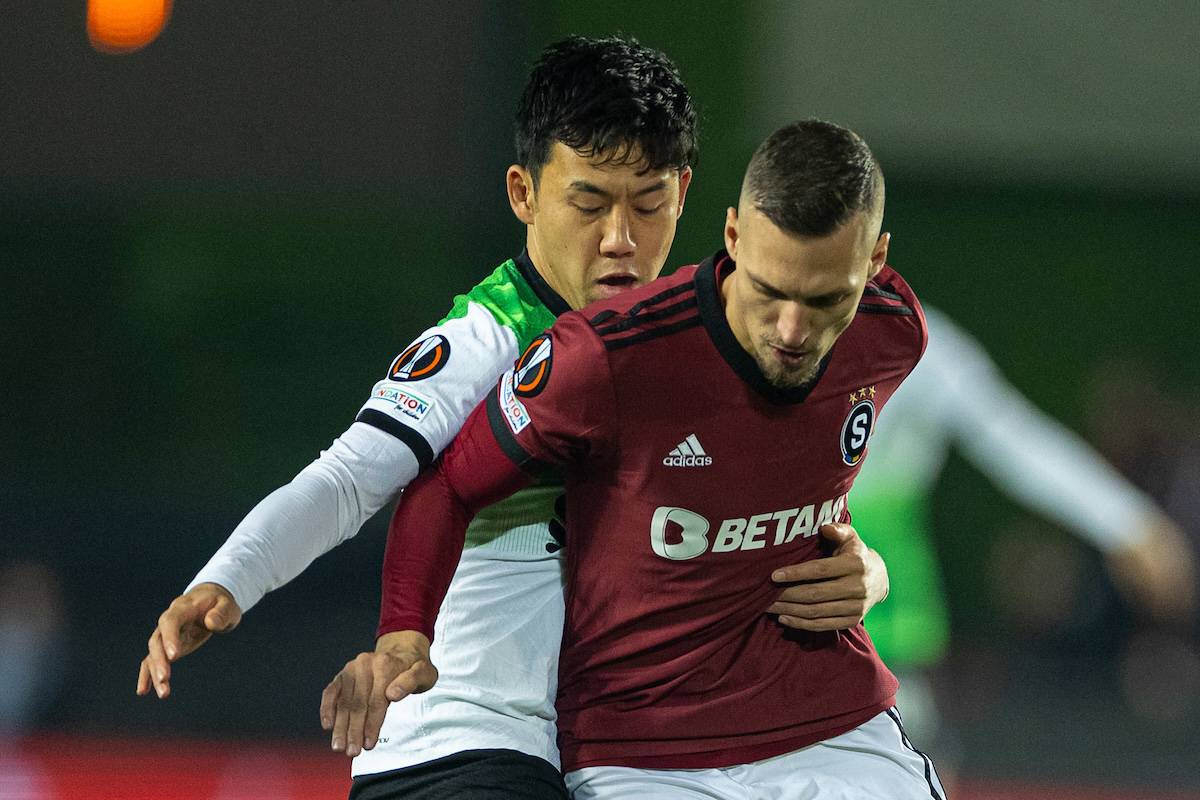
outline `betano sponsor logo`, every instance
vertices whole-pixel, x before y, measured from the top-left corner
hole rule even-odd
[[[710,466],[713,462],[713,458],[707,455],[695,434],[691,434],[684,441],[679,443],[661,462],[666,466],[685,467],[703,467]]]
[[[651,547],[657,555],[672,560],[688,560],[709,552],[716,553],[753,550],[773,546],[785,545],[800,537],[806,538],[815,535],[823,525],[840,520],[846,508],[846,494],[823,502],[778,511],[722,520],[710,542],[711,525],[708,519],[698,513],[679,507],[658,507],[652,516],[650,534]]]

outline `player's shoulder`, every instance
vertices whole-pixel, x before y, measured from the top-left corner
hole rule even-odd
[[[869,337],[876,342],[884,341],[911,351],[914,362],[924,352],[928,339],[928,331],[923,308],[911,287],[892,265],[885,265],[875,277],[869,281],[859,304],[855,322],[857,327],[867,330]]]
[[[557,315],[567,310],[566,304],[544,281],[528,261],[527,255],[523,254],[503,262],[482,280],[466,292],[455,297],[450,312],[437,324],[445,326],[477,316],[498,327],[508,329],[516,337],[519,347],[523,347],[538,334],[553,323]]]
[[[701,324],[695,280],[696,265],[679,268],[671,275],[612,298],[591,304],[573,315],[581,327],[584,322],[606,351],[620,350],[635,345],[656,340]]]

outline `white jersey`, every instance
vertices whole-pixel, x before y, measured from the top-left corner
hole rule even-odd
[[[313,560],[355,534],[368,518],[392,500],[453,438],[473,410],[531,340],[569,307],[540,277],[525,254],[502,265],[468,293],[456,298],[451,313],[396,357],[349,429],[289,483],[256,505],[188,587],[210,581],[228,588],[243,611],[302,572]],[[551,481],[528,489],[480,513],[468,531],[465,551],[438,617],[431,655],[441,674],[434,689],[390,705],[377,746],[354,759],[354,776],[398,769],[471,749],[505,748],[541,757],[558,767],[554,703],[564,608],[561,550],[549,524],[563,487]]]
[[[937,309],[924,305],[930,339],[925,355],[878,419],[866,460],[850,499],[865,503],[876,493],[898,492],[928,495],[942,470],[952,444],[957,444],[965,456],[1011,497],[1105,550],[1135,545],[1141,528],[1154,512],[1153,501],[1122,477],[1079,437],[1037,409],[1006,381],[979,344]]]

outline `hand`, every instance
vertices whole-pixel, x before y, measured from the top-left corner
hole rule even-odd
[[[389,703],[432,688],[438,678],[438,672],[430,660],[430,642],[423,634],[413,631],[398,631],[380,636],[374,653],[362,653],[345,666],[323,691],[320,710],[322,729],[332,730],[331,748],[355,757],[364,749],[371,750],[377,741]]]
[[[1185,533],[1166,516],[1156,515],[1143,525],[1137,544],[1114,551],[1107,555],[1107,566],[1117,586],[1125,596],[1161,621],[1168,622],[1185,620],[1196,610],[1196,569],[1193,548]]]
[[[776,570],[771,576],[774,582],[798,584],[784,590],[773,604],[767,609],[767,613],[778,614],[780,623],[788,627],[809,631],[827,631],[851,628],[860,623],[871,608],[887,596],[889,585],[886,566],[877,552],[867,547],[852,526],[842,523],[832,523],[821,526],[819,534],[836,545],[833,555]]]
[[[136,690],[138,695],[147,695],[152,685],[159,698],[164,700],[170,693],[171,663],[196,650],[209,639],[214,632],[228,632],[237,626],[242,616],[242,611],[228,590],[215,583],[201,583],[183,595],[176,598],[159,618],[158,623],[148,642],[148,654],[141,663]]]

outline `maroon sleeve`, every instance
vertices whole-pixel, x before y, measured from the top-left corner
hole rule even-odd
[[[461,557],[467,525],[479,510],[527,486],[532,479],[504,454],[492,432],[483,403],[470,416],[461,431],[438,460],[409,484],[397,505],[390,524],[383,566],[381,612],[377,636],[400,630],[417,630],[432,641],[435,618]]]
[[[895,317],[895,321],[901,326],[909,328],[913,334],[912,349],[907,358],[908,363],[904,375],[909,375],[925,352],[928,342],[928,333],[927,322],[921,305],[913,290],[899,273],[891,265],[886,265],[873,281],[867,292],[870,297],[870,305],[879,308],[908,309],[911,313]]]
[[[520,466],[552,465],[565,466],[584,461],[594,462],[612,454],[616,400],[605,346],[586,319],[576,311],[560,318],[553,327],[533,340],[487,401],[493,431],[505,452]]]
[[[604,348],[585,319],[571,313],[533,341],[515,365],[470,416],[461,431],[435,463],[407,486],[390,523],[383,568],[381,614],[377,635],[402,630],[418,630],[432,640],[434,622],[459,561],[468,524],[479,510],[503,499],[533,482],[530,474],[543,465],[568,466],[579,459],[601,457],[608,452],[613,393]]]

